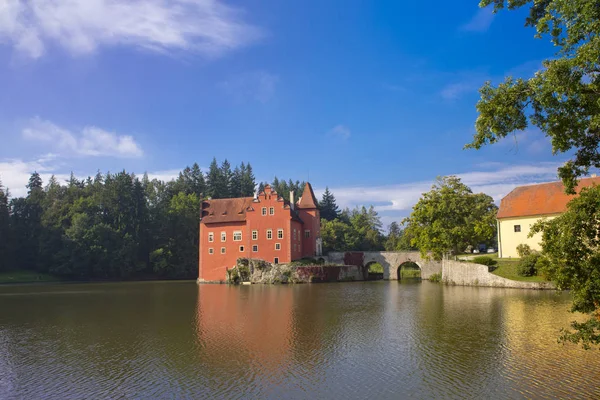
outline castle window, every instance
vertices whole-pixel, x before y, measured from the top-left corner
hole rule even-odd
[[[310,238],[310,230],[305,230],[304,235],[305,238]]]
[[[294,242],[293,246],[293,250],[295,253],[296,249],[296,245]]]
[[[210,242],[214,242],[214,234],[213,232],[209,232],[208,235],[208,241]]]
[[[253,245],[252,247],[252,251],[254,252],[258,252],[258,245]]]
[[[244,250],[244,246],[239,246],[239,250],[240,252],[244,252],[245,248]]]
[[[266,207],[262,207],[262,216],[266,216],[267,214],[267,209]]]
[[[283,239],[283,229],[278,229],[277,234],[278,239]]]
[[[226,248],[225,247],[221,247],[221,254],[225,254],[226,252]]]
[[[275,250],[281,250],[281,243],[275,243]]]
[[[521,226],[519,225],[514,225],[514,232],[521,232]]]
[[[214,255],[214,248],[209,248],[208,251],[208,253],[212,255],[213,253]]]
[[[270,229],[266,231],[266,233],[267,239],[271,240],[273,235],[272,234],[272,230]]]
[[[221,242],[226,242],[226,232],[221,232]]]
[[[293,232],[293,240],[296,240],[297,236],[296,235],[296,230],[294,227]]]
[[[257,240],[258,238],[258,232],[257,230],[253,230],[252,233],[252,240]]]
[[[242,232],[240,231],[234,231],[233,234],[233,240],[236,241],[241,241],[242,239]]]
[[[279,259],[280,258],[276,257],[274,259],[274,264],[278,264],[279,263]]]
[[[274,215],[274,207],[270,207],[269,209],[269,213],[270,215]]]

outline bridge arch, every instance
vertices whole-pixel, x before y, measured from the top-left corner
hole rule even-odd
[[[396,268],[395,274],[398,281],[407,279],[414,280],[421,280],[422,276],[422,269],[421,265],[417,262],[409,260],[403,262],[398,266]]]

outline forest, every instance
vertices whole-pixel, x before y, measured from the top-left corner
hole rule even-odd
[[[65,279],[82,280],[167,279],[192,279],[197,277],[199,215],[200,203],[203,199],[252,196],[267,183],[257,183],[250,163],[243,163],[233,168],[226,159],[220,164],[214,158],[207,171],[203,173],[197,163],[180,172],[177,178],[167,182],[149,178],[147,174],[140,177],[125,171],[114,173],[98,173],[93,177],[81,180],[72,175],[68,181],[60,182],[53,176],[45,183],[36,171],[32,174],[27,185],[27,195],[23,197],[11,197],[9,190],[0,184],[0,271],[22,270],[50,274]],[[386,239],[381,230],[381,222],[373,207],[339,211],[332,193],[327,189],[320,204],[323,217],[323,237],[325,250],[382,250]],[[291,190],[299,198],[305,182],[275,178],[271,184],[283,198],[288,199]]]

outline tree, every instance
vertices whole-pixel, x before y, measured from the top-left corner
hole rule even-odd
[[[8,190],[5,190],[0,180],[0,238],[2,238],[0,241],[0,271],[6,270],[12,267],[13,258],[12,257],[12,240],[11,242],[12,235],[10,225],[10,211],[8,197],[9,197]]]
[[[339,209],[336,203],[336,200],[333,194],[329,190],[327,186],[323,194],[321,202],[319,204],[321,218],[331,221],[338,217]]]
[[[424,194],[414,207],[410,216],[404,221],[407,225],[406,231],[411,237],[411,245],[418,247],[424,256],[430,251],[435,259],[441,259],[443,255],[449,252],[456,254],[462,251],[469,245],[476,245],[490,240],[496,233],[496,217],[497,209],[491,197],[482,193],[478,194],[473,194],[470,188],[461,182],[459,178],[454,176],[438,177],[430,192]]]
[[[389,225],[388,230],[388,235],[385,242],[384,247],[386,251],[393,251],[398,250],[399,242],[403,232],[398,223],[394,221]]]
[[[540,268],[541,273],[556,283],[558,289],[571,289],[573,300],[571,311],[590,314],[591,318],[584,323],[572,322],[575,332],[564,331],[561,340],[577,343],[581,342],[585,348],[600,344],[600,238],[598,221],[600,221],[600,186],[595,186],[588,188],[583,188],[579,196],[575,198],[568,204],[566,212],[552,220],[542,220],[532,226],[530,237],[537,233],[542,233],[542,247],[543,261]]]
[[[533,78],[527,79],[507,77],[505,81],[496,87],[487,82],[480,90],[481,98],[477,105],[479,115],[476,122],[476,133],[472,142],[465,147],[478,149],[487,144],[495,143],[514,131],[525,131],[531,124],[551,139],[553,153],[574,152],[574,157],[558,169],[568,193],[573,193],[579,176],[587,174],[590,167],[600,168],[600,154],[598,150],[600,143],[600,8],[597,0],[543,0],[539,1],[523,0],[482,0],[480,4],[483,8],[493,4],[495,12],[505,7],[512,9],[530,6],[529,16],[526,20],[526,26],[535,27],[538,38],[547,35],[558,50],[555,58],[543,62],[544,69],[537,72]]]

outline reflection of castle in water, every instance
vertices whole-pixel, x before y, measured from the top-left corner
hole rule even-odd
[[[279,371],[283,371],[282,366],[289,362],[292,318],[291,312],[293,299],[291,290],[278,290],[279,288],[255,286],[251,288],[220,285],[201,285],[198,290],[197,319],[198,340],[204,357],[217,362],[230,363],[246,368],[260,367],[262,374],[265,368],[275,375]]]

